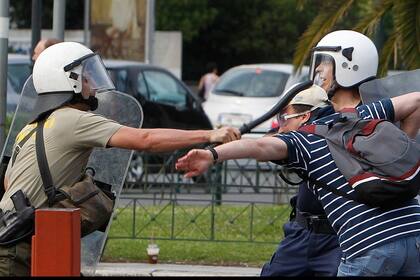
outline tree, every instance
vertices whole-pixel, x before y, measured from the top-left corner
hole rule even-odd
[[[217,13],[216,9],[209,7],[208,0],[185,0],[181,1],[177,0],[156,0],[156,30],[181,30],[183,37],[183,41],[188,43],[199,34],[199,30],[206,27],[212,23]]]
[[[199,29],[197,36],[183,46],[183,77],[187,79],[197,79],[203,74],[204,66],[210,61],[216,62],[221,72],[233,66],[250,63],[291,63],[294,49],[299,36],[317,13],[317,6],[310,7],[297,13],[295,0],[216,0],[212,0],[208,2],[208,7],[217,11],[213,21]]]
[[[339,27],[342,23],[347,21],[349,12],[352,8],[360,17],[356,24],[350,28],[365,34],[370,37],[378,36],[378,32],[385,33],[386,40],[383,46],[377,46],[380,54],[378,76],[385,76],[392,60],[394,70],[396,67],[409,70],[420,68],[420,1],[416,0],[406,0],[402,1],[394,0],[366,0],[362,1],[348,0],[343,1],[325,0],[319,13],[314,19],[300,38],[293,59],[293,63],[297,69],[301,68],[307,60],[310,54],[310,51],[323,36]]]

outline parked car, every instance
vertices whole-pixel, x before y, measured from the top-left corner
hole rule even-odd
[[[144,115],[143,128],[169,128],[193,130],[194,129],[213,129],[209,119],[202,108],[200,100],[195,94],[191,92],[187,86],[170,72],[160,67],[131,61],[109,60],[104,60],[104,63],[115,85],[117,90],[131,95],[137,99],[142,106]],[[130,167],[127,180],[130,182],[138,181],[144,173],[145,162],[147,161],[149,167],[147,171],[151,173],[157,172],[161,169],[159,165],[164,163],[165,156],[156,155],[152,156],[141,156],[136,152]]]
[[[212,129],[211,123],[201,106],[199,98],[189,90],[187,86],[170,72],[160,67],[136,62],[112,60],[104,60],[104,63],[117,89],[131,95],[137,99],[143,107],[144,115],[143,128],[154,128],[159,127],[166,128],[189,129]]]
[[[254,64],[237,66],[230,69],[223,74],[211,91],[207,100],[203,103],[203,107],[210,119],[214,127],[225,125],[240,127],[244,123],[246,123],[260,116],[269,110],[278,100],[283,91],[292,85],[305,79],[307,79],[308,67],[305,66],[301,72],[293,74],[293,66],[289,64]],[[269,120],[256,127],[251,133],[256,133],[255,138],[260,136],[271,128],[273,120]],[[248,136],[252,138],[252,134]]]
[[[28,55],[16,54],[8,54],[8,62],[7,85],[7,114],[14,114],[14,113],[19,102],[20,98],[21,91],[27,78],[31,75],[32,71],[30,64],[30,59]]]

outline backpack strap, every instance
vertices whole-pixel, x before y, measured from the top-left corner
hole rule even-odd
[[[36,127],[35,127],[18,143],[16,145],[12,155],[12,161],[11,166],[13,166],[17,156],[19,153],[21,149],[24,145],[26,143],[36,130]]]
[[[54,186],[47,159],[46,157],[43,133],[44,123],[45,125],[46,118],[39,122],[37,126],[36,141],[36,153],[38,165],[41,176],[43,183],[44,190],[48,198],[49,208],[53,205],[55,198],[56,190]]]

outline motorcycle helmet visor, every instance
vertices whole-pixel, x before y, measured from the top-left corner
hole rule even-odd
[[[321,87],[325,90],[328,90],[329,87],[335,79],[335,62],[332,56],[322,53],[314,53],[312,59],[310,69],[310,78],[314,84]]]

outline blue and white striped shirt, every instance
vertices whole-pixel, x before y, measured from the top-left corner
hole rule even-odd
[[[343,259],[350,259],[362,254],[369,250],[386,243],[406,236],[420,234],[420,206],[416,199],[409,200],[399,208],[388,210],[370,207],[334,194],[327,190],[307,182],[308,187],[312,190],[321,202],[329,220],[339,238],[340,246],[343,252]],[[317,135],[294,131],[284,134],[275,135],[288,145],[288,159],[279,163],[290,169],[304,171],[309,177],[346,192],[350,194],[353,190],[337,167],[331,155],[325,140]],[[374,118],[394,120],[394,110],[390,98],[367,105],[357,107],[360,116],[365,119]],[[322,124],[327,124],[340,115],[337,113],[317,120],[313,123]]]

